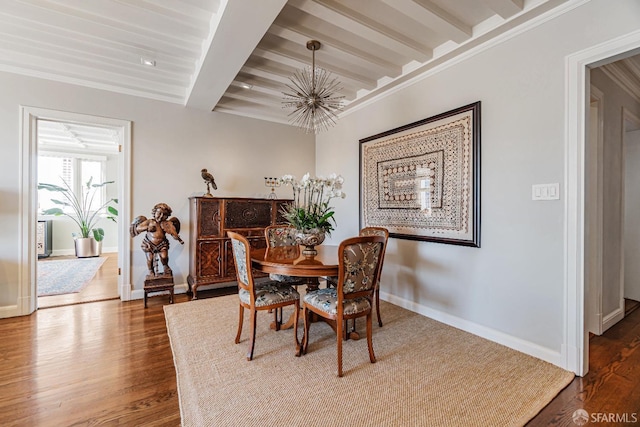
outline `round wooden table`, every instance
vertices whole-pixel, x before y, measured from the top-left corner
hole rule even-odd
[[[339,267],[338,260],[338,246],[328,245],[323,244],[315,247],[318,253],[312,257],[303,256],[300,246],[287,246],[253,249],[250,254],[251,260],[251,268],[266,273],[279,274],[291,276],[304,277],[308,279],[306,283],[307,291],[317,289],[319,285],[318,277],[338,276]],[[281,328],[286,329],[293,326],[293,315]],[[328,320],[323,319],[336,331],[335,323]],[[357,340],[357,332],[351,337]],[[271,329],[276,329],[274,324]]]
[[[338,262],[338,246],[330,245],[318,245],[316,248],[318,254],[312,257],[307,257],[303,255],[300,246],[286,246],[255,249],[251,251],[251,267],[256,270],[267,273],[310,278],[307,287],[318,288],[318,277],[338,276],[339,265]]]

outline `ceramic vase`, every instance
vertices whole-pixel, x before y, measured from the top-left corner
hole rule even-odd
[[[309,230],[297,230],[295,234],[295,238],[297,243],[305,247],[302,252],[303,256],[312,257],[317,255],[317,251],[315,247],[323,242],[325,238],[325,232],[321,230],[317,229],[311,229]]]

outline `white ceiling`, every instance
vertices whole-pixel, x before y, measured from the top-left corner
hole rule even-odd
[[[119,148],[123,141],[123,136],[120,128],[105,126],[90,126],[78,123],[54,121],[39,119],[37,123],[37,138],[39,150],[54,152],[79,152],[99,154],[119,153]]]
[[[572,0],[3,0],[0,9],[0,70],[28,75],[177,103],[191,107],[287,123],[287,111],[282,109],[282,90],[295,70],[310,65],[311,53],[306,47],[307,40],[318,39],[323,46],[316,54],[316,65],[331,71],[342,83],[346,111],[416,76],[555,8],[570,4]],[[141,58],[155,61],[155,67],[143,66]],[[241,88],[246,82],[252,89]]]

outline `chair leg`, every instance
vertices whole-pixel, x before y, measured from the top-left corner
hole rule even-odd
[[[296,352],[295,354],[298,358],[301,354],[302,349],[301,346],[300,342],[298,339],[297,331],[298,327],[299,315],[300,308],[299,306],[299,302],[297,302],[294,306],[294,315],[293,328],[294,336],[296,347]]]
[[[367,325],[367,338],[368,348],[370,360],[371,364],[376,362],[376,360],[373,348],[372,339],[372,313],[370,310],[366,317]]]
[[[304,332],[303,334],[302,349],[301,354],[306,354],[307,352],[309,336],[310,319],[309,318],[309,310],[305,307],[304,306],[303,311]]]
[[[282,314],[282,308],[274,308],[276,309],[272,309],[274,316],[274,327],[275,331],[279,331],[280,330]],[[278,317],[279,311],[280,313],[280,320]]]
[[[239,317],[237,334],[235,339],[235,343],[238,344],[240,341],[242,331],[243,323],[244,312],[244,308],[240,303],[239,308]]]
[[[338,373],[338,377],[343,377],[342,360],[342,351],[343,333],[342,329],[343,329],[344,322],[341,318],[336,322],[337,348],[337,353]]]
[[[253,357],[255,342],[256,330],[257,310],[251,310],[250,319],[251,326],[250,337],[249,350],[247,354],[247,361],[251,361]]]
[[[379,327],[382,327],[383,325],[381,318],[380,309],[379,286],[375,291],[375,300],[377,316]]]

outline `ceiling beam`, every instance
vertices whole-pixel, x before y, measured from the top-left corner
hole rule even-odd
[[[422,62],[430,58],[431,52],[427,52],[416,49],[412,46],[408,46],[403,43],[373,29],[323,5],[309,0],[289,0],[289,5],[319,19],[330,23],[344,30],[369,40],[385,48],[399,52],[404,55]]]
[[[206,49],[186,98],[186,106],[201,109],[212,110],[221,98],[242,67],[288,0],[264,0],[257,2],[253,0],[228,0],[221,5],[220,12],[212,18],[211,32]]]
[[[472,34],[472,28],[432,2],[428,0],[381,0],[385,3],[397,9],[406,15],[411,17],[426,26],[431,28],[435,31],[441,33],[447,38],[459,44],[471,38]]]
[[[489,8],[505,19],[509,18],[514,15],[523,11],[524,5],[524,0],[482,0]]]

